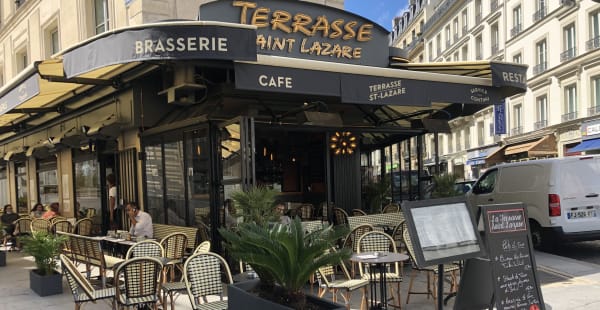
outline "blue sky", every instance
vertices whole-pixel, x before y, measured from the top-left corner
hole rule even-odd
[[[389,30],[391,30],[393,18],[403,12],[407,5],[408,0],[345,0],[345,9],[349,11],[367,18],[379,24]]]

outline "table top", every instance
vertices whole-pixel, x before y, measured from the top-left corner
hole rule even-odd
[[[363,252],[361,253],[353,253],[350,259],[351,261],[356,262],[375,264],[382,263],[393,263],[398,262],[405,261],[409,259],[409,255],[393,252]]]

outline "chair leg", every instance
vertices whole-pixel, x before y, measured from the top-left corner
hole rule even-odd
[[[366,310],[368,306],[367,303],[367,299],[368,291],[366,286],[365,286],[361,288],[362,294],[360,309],[361,310]]]
[[[414,283],[414,279],[416,275],[416,271],[414,268],[411,272],[411,273],[408,290],[407,295],[407,299],[406,304],[408,304],[410,299],[410,297],[413,292],[412,293],[412,288]]]

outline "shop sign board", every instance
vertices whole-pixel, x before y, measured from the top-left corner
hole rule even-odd
[[[254,47],[254,41],[256,37],[256,31],[248,27],[234,27],[219,25],[207,25],[184,23],[176,23],[171,25],[152,24],[133,29],[126,29],[103,36],[84,45],[68,51],[63,56],[64,70],[67,77],[77,76],[93,70],[111,65],[146,60],[183,60],[200,59],[223,60],[238,60],[255,61],[257,56]]]
[[[324,61],[381,67],[387,67],[389,63],[389,33],[386,29],[367,19],[349,12],[332,7],[303,1],[258,0],[254,1],[240,1],[220,0],[201,5],[199,15],[201,21],[217,21],[253,25],[257,26],[256,48],[258,53],[263,54]]]

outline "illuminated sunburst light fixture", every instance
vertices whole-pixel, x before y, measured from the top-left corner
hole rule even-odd
[[[343,132],[335,132],[335,134],[331,136],[330,141],[330,147],[334,152],[335,155],[340,155],[350,154],[354,153],[354,150],[357,146],[357,140],[355,136],[349,131]]]

